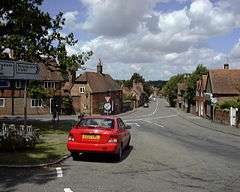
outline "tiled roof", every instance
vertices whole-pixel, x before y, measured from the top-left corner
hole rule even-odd
[[[52,61],[46,61],[48,62],[40,63],[39,62],[40,73],[39,71],[40,75],[40,80],[49,81],[63,81],[63,79],[60,69],[60,67],[56,62]]]
[[[104,92],[112,91],[116,91],[121,90],[121,89],[119,85],[116,81],[114,81],[110,75],[106,74],[102,74],[94,72],[85,72],[76,79],[76,82],[83,83],[88,82],[89,85],[93,93]]]
[[[219,69],[215,70],[209,70],[209,76],[212,88],[212,92],[215,94],[233,94],[235,95],[240,94],[240,69]]]

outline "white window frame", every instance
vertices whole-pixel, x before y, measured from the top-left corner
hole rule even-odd
[[[80,93],[85,93],[85,87],[80,87],[79,90]]]
[[[22,88],[22,81],[20,80],[16,80],[15,83],[15,88],[18,89]]]
[[[0,98],[0,100],[3,100],[3,105],[0,105],[0,108],[4,108],[5,106],[5,98]]]
[[[47,88],[54,89],[56,88],[56,82],[50,81],[44,81],[44,88],[49,89]]]
[[[43,107],[43,103],[42,99],[31,99],[31,108],[38,108]],[[36,102],[37,101],[41,101],[41,105],[33,105],[34,100]],[[35,104],[36,104],[36,103],[35,102]]]

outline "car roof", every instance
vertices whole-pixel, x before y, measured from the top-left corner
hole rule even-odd
[[[86,118],[91,118],[104,119],[112,119],[113,120],[118,118],[114,116],[102,116],[98,115],[100,116],[84,116],[80,118],[88,119]]]

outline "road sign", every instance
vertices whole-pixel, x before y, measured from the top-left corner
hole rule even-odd
[[[110,96],[106,96],[105,99],[107,103],[110,101],[111,97]]]
[[[111,104],[109,103],[105,103],[104,105],[104,109],[108,111],[112,110],[111,109]]]
[[[0,79],[4,79],[7,80],[12,79],[31,80],[38,80],[39,78],[39,68],[38,64],[21,61],[20,61],[1,60],[0,61]]]

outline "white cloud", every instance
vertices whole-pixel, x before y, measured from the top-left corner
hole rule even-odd
[[[98,35],[112,36],[116,37],[117,36],[122,36],[127,34],[136,32],[138,27],[143,20],[145,15],[150,12],[153,6],[158,0],[141,0],[141,4],[138,0],[81,0],[87,6],[89,10],[87,19],[83,25],[83,28],[88,31],[94,33]]]
[[[76,31],[80,29],[81,29],[81,23],[78,22],[78,18],[76,17],[80,14],[79,13],[78,11],[72,11],[64,13],[63,18],[65,18],[65,27],[67,27],[71,30]]]
[[[81,42],[74,48],[68,49],[69,52],[73,53],[79,50],[93,50],[94,54],[93,59],[87,63],[92,69],[96,64],[99,57],[105,63],[104,67],[105,71],[113,75],[114,78],[128,78],[136,71],[144,75],[145,79],[167,79],[172,75],[178,73],[191,72],[200,63],[205,64],[210,68],[221,67],[225,61],[226,55],[208,48],[206,43],[209,38],[223,34],[239,27],[238,14],[234,9],[229,9],[229,4],[221,2],[221,0],[216,3],[208,0],[196,0],[191,3],[190,7],[186,7],[180,10],[174,11],[167,13],[153,11],[153,6],[158,0],[141,0],[141,4],[138,0],[81,0],[88,8],[88,17],[84,23],[78,24],[76,18],[79,12],[72,12],[68,13],[68,26],[78,26],[96,34],[96,38],[86,42]],[[240,43],[236,44],[231,53],[231,57],[240,60]],[[230,2],[230,0],[225,1]]]

